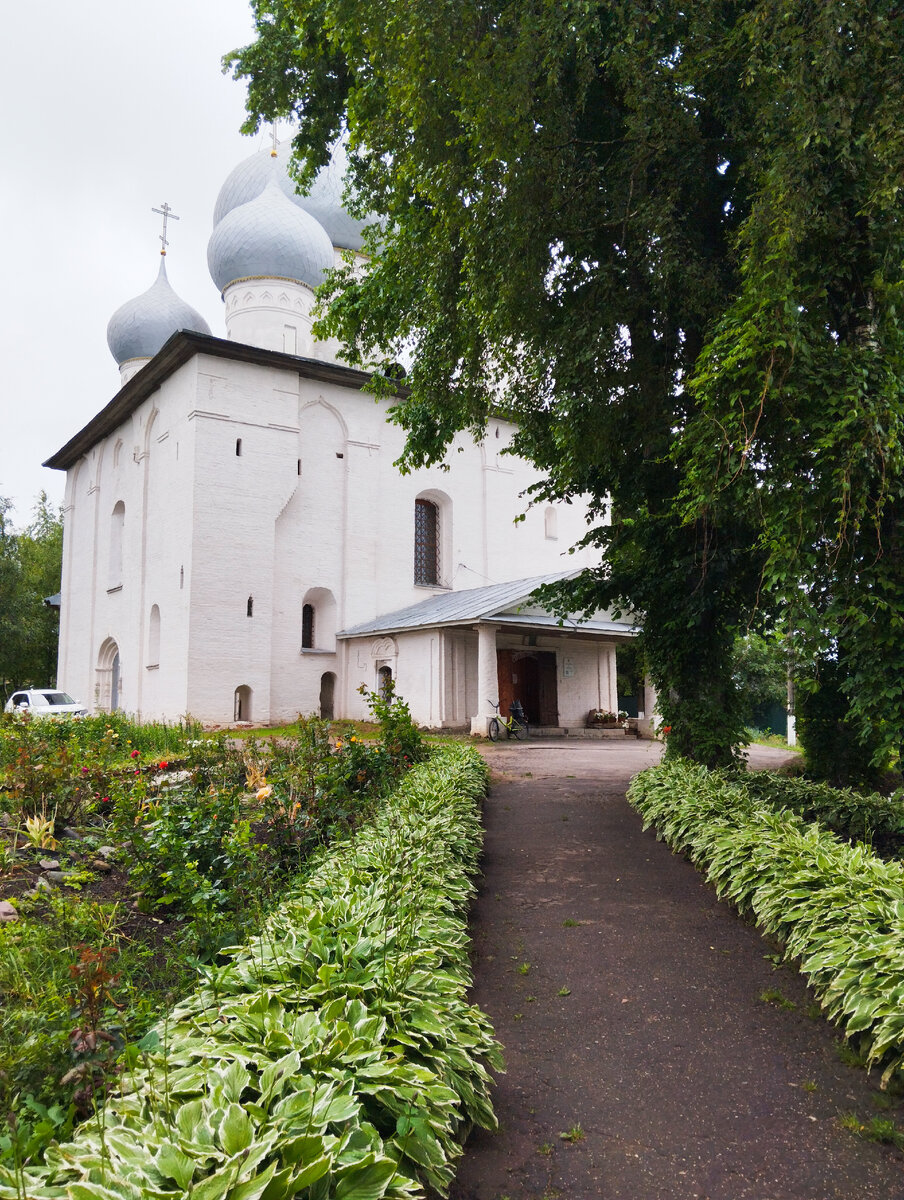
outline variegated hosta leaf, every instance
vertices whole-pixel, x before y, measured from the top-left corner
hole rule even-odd
[[[886,1062],[885,1082],[904,1065],[904,871],[899,861],[883,861],[863,845],[853,845],[816,823],[806,825],[805,818],[825,816],[832,828],[852,837],[881,828],[886,842],[899,837],[904,847],[904,805],[901,798],[864,797],[812,784],[767,776],[709,773],[694,764],[676,761],[651,769],[633,780],[628,796],[643,817],[676,850],[686,851],[723,896],[755,916],[759,926],[784,940],[787,956],[797,959],[828,1016],[839,1021],[848,1035],[858,1036],[870,1059]]]
[[[487,1067],[502,1064],[488,1019],[466,1001],[470,978],[466,917],[482,834],[475,801],[485,791],[487,775],[482,759],[471,749],[452,745],[406,775],[396,795],[352,838],[318,856],[311,870],[253,940],[228,952],[226,965],[209,970],[198,988],[142,1044],[140,1057],[124,1077],[123,1094],[108,1105],[102,1131],[88,1122],[68,1146],[49,1148],[45,1170],[29,1173],[26,1194],[36,1200],[70,1196],[85,1200],[166,1200],[168,1196],[208,1200],[406,1200],[448,1188],[460,1150],[458,1132],[470,1122],[494,1128]],[[22,1182],[0,1171],[0,1197],[22,1197]],[[377,1129],[395,1131],[384,1142]]]

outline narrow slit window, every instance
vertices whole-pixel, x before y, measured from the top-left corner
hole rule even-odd
[[[307,603],[303,605],[302,614],[302,649],[314,649],[314,633],[315,611],[313,605]]]
[[[238,457],[242,456],[242,438],[237,438],[235,445],[235,455]]]
[[[249,618],[253,616],[253,596],[249,596],[247,600],[246,614]]]

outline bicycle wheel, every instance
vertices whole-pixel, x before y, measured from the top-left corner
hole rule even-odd
[[[528,724],[525,720],[525,723],[517,722],[514,725],[514,734],[517,740],[523,741],[528,738]]]
[[[498,741],[500,734],[500,727],[497,718],[493,717],[488,721],[487,733],[490,741],[494,742]]]

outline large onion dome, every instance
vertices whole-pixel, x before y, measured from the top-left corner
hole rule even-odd
[[[147,291],[121,305],[110,319],[107,329],[107,341],[114,358],[119,366],[132,359],[153,357],[174,332],[185,329],[209,335],[211,331],[203,317],[175,293],[168,281],[165,265],[165,257],[161,257],[159,272],[156,281]]]
[[[276,157],[271,150],[263,150],[249,157],[235,167],[220,189],[214,211],[214,227],[234,209],[256,198],[271,181],[297,206],[315,217],[329,235],[332,245],[341,249],[361,250],[363,246],[363,228],[366,223],[351,217],[342,205],[343,185],[348,160],[343,141],[336,142],[330,160],[316,176],[309,195],[299,196],[287,169],[291,154],[291,140],[278,144]]]
[[[324,228],[309,214],[289,201],[275,180],[271,179],[256,198],[229,211],[216,226],[208,244],[208,264],[211,276],[221,292],[236,280],[250,278],[278,278],[304,283],[313,288],[319,285],[334,262],[332,243]]]

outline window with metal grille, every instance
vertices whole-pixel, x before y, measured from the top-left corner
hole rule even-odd
[[[302,611],[302,640],[301,644],[303,649],[310,649],[314,648],[314,621],[315,611],[313,605],[304,603]]]
[[[415,583],[436,585],[439,581],[439,511],[437,505],[428,500],[416,499],[415,505],[414,576]]]

